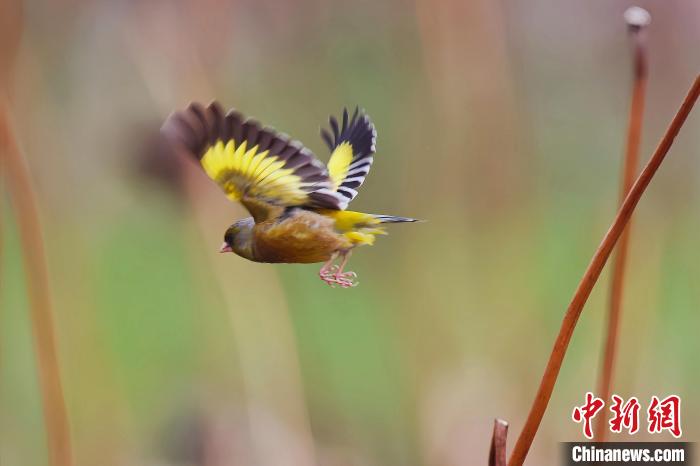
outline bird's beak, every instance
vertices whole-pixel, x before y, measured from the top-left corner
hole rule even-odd
[[[233,251],[230,245],[229,245],[225,242],[224,242],[221,247],[219,251],[221,253],[233,252]]]

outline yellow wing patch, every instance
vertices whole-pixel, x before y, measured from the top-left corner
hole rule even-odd
[[[271,155],[269,150],[258,152],[258,145],[248,148],[245,140],[237,148],[234,140],[230,140],[225,144],[220,140],[207,149],[201,159],[201,164],[208,176],[221,186],[228,197],[232,200],[240,200],[244,194],[254,197],[278,200],[287,205],[303,204],[307,197],[307,191],[302,189],[305,185],[301,177],[294,174],[294,170],[290,168],[283,168],[286,162],[275,155]]]
[[[336,191],[346,177],[351,163],[353,159],[353,152],[352,145],[348,142],[344,142],[335,147],[332,153],[327,166],[332,183],[332,189]]]
[[[193,157],[198,160],[208,176],[218,184],[231,200],[240,200],[258,222],[279,214],[282,208],[296,206],[325,209],[340,209],[346,204],[342,195],[331,188],[332,183],[326,166],[316,159],[312,152],[299,143],[269,127],[262,127],[256,120],[248,119],[233,109],[225,114],[219,103],[213,102],[205,107],[197,103],[190,104],[185,110],[173,113],[166,121],[161,130],[162,134],[178,148],[183,148]]]

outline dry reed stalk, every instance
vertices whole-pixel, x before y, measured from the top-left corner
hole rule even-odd
[[[507,466],[519,466],[523,464],[551,397],[564,356],[581,312],[613,248],[620,237],[636,206],[664,159],[700,94],[700,75],[698,75],[654,153],[636,180],[621,206],[610,228],[605,235],[587,268],[566,311],[536,395],[523,428],[517,440]]]
[[[30,306],[34,345],[38,364],[39,382],[42,395],[44,416],[46,426],[49,464],[53,466],[69,466],[73,464],[68,418],[61,382],[54,329],[54,319],[47,267],[36,197],[32,185],[28,169],[14,131],[7,99],[3,98],[0,102],[0,154],[2,158],[5,180],[20,233]]]
[[[633,85],[622,179],[620,204],[622,203],[633,184],[637,171],[642,130],[647,78],[647,52],[645,30],[650,21],[649,13],[638,7],[630,7],[624,15],[631,38],[633,49]],[[605,341],[598,391],[597,395],[604,400],[609,400],[611,395],[616,356],[618,344],[627,258],[632,224],[628,224],[620,238],[612,263],[612,271]],[[605,441],[607,430],[607,416],[598,416],[596,420],[596,441]]]
[[[489,457],[489,466],[506,466],[506,446],[508,427],[508,423],[505,421],[497,418],[494,422],[494,427],[492,436],[492,440]]]
[[[4,219],[5,199],[0,197],[0,303],[2,302],[3,280],[3,268],[4,238],[5,240],[3,226]],[[1,152],[5,150],[0,145],[0,193],[6,192],[5,180],[3,175],[6,171],[5,163],[5,159]],[[4,139],[0,139],[0,144],[4,144]],[[2,86],[1,80],[0,82],[0,86]]]

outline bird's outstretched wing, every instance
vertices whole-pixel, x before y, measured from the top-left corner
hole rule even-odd
[[[256,121],[245,118],[234,109],[224,114],[220,105],[214,102],[206,107],[197,103],[192,103],[183,111],[173,113],[164,123],[162,131],[168,140],[181,145],[198,160],[208,176],[218,184],[230,199],[242,202],[258,222],[274,217],[290,206],[304,206],[312,208],[341,209],[345,198],[334,190],[327,168],[303,145],[270,128],[264,128]]]
[[[340,126],[335,117],[331,116],[329,120],[332,132],[325,129],[321,129],[321,135],[331,151],[331,156],[328,163],[328,169],[332,184],[332,189],[342,196],[341,209],[345,209],[358,193],[357,189],[361,186],[371,167],[375,151],[376,131],[371,121],[367,115],[356,108],[351,118],[349,118],[347,109],[343,109],[342,122]]]

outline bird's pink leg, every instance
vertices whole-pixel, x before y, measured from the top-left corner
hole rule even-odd
[[[349,259],[351,254],[351,250],[342,253],[342,261],[337,269],[334,274],[334,278],[339,285],[344,288],[353,287],[359,284],[355,280],[357,276],[355,272],[350,271],[346,272],[343,272],[344,268],[347,263]]]
[[[328,261],[326,261],[322,267],[319,272],[320,275],[324,275],[330,272],[329,271],[329,270],[334,268],[333,264],[332,266],[333,261],[337,258],[337,253],[334,253]]]
[[[327,262],[324,263],[319,272],[319,276],[323,281],[332,286],[336,284],[335,274],[339,266],[333,264],[334,260],[338,257],[338,253],[334,253]]]

